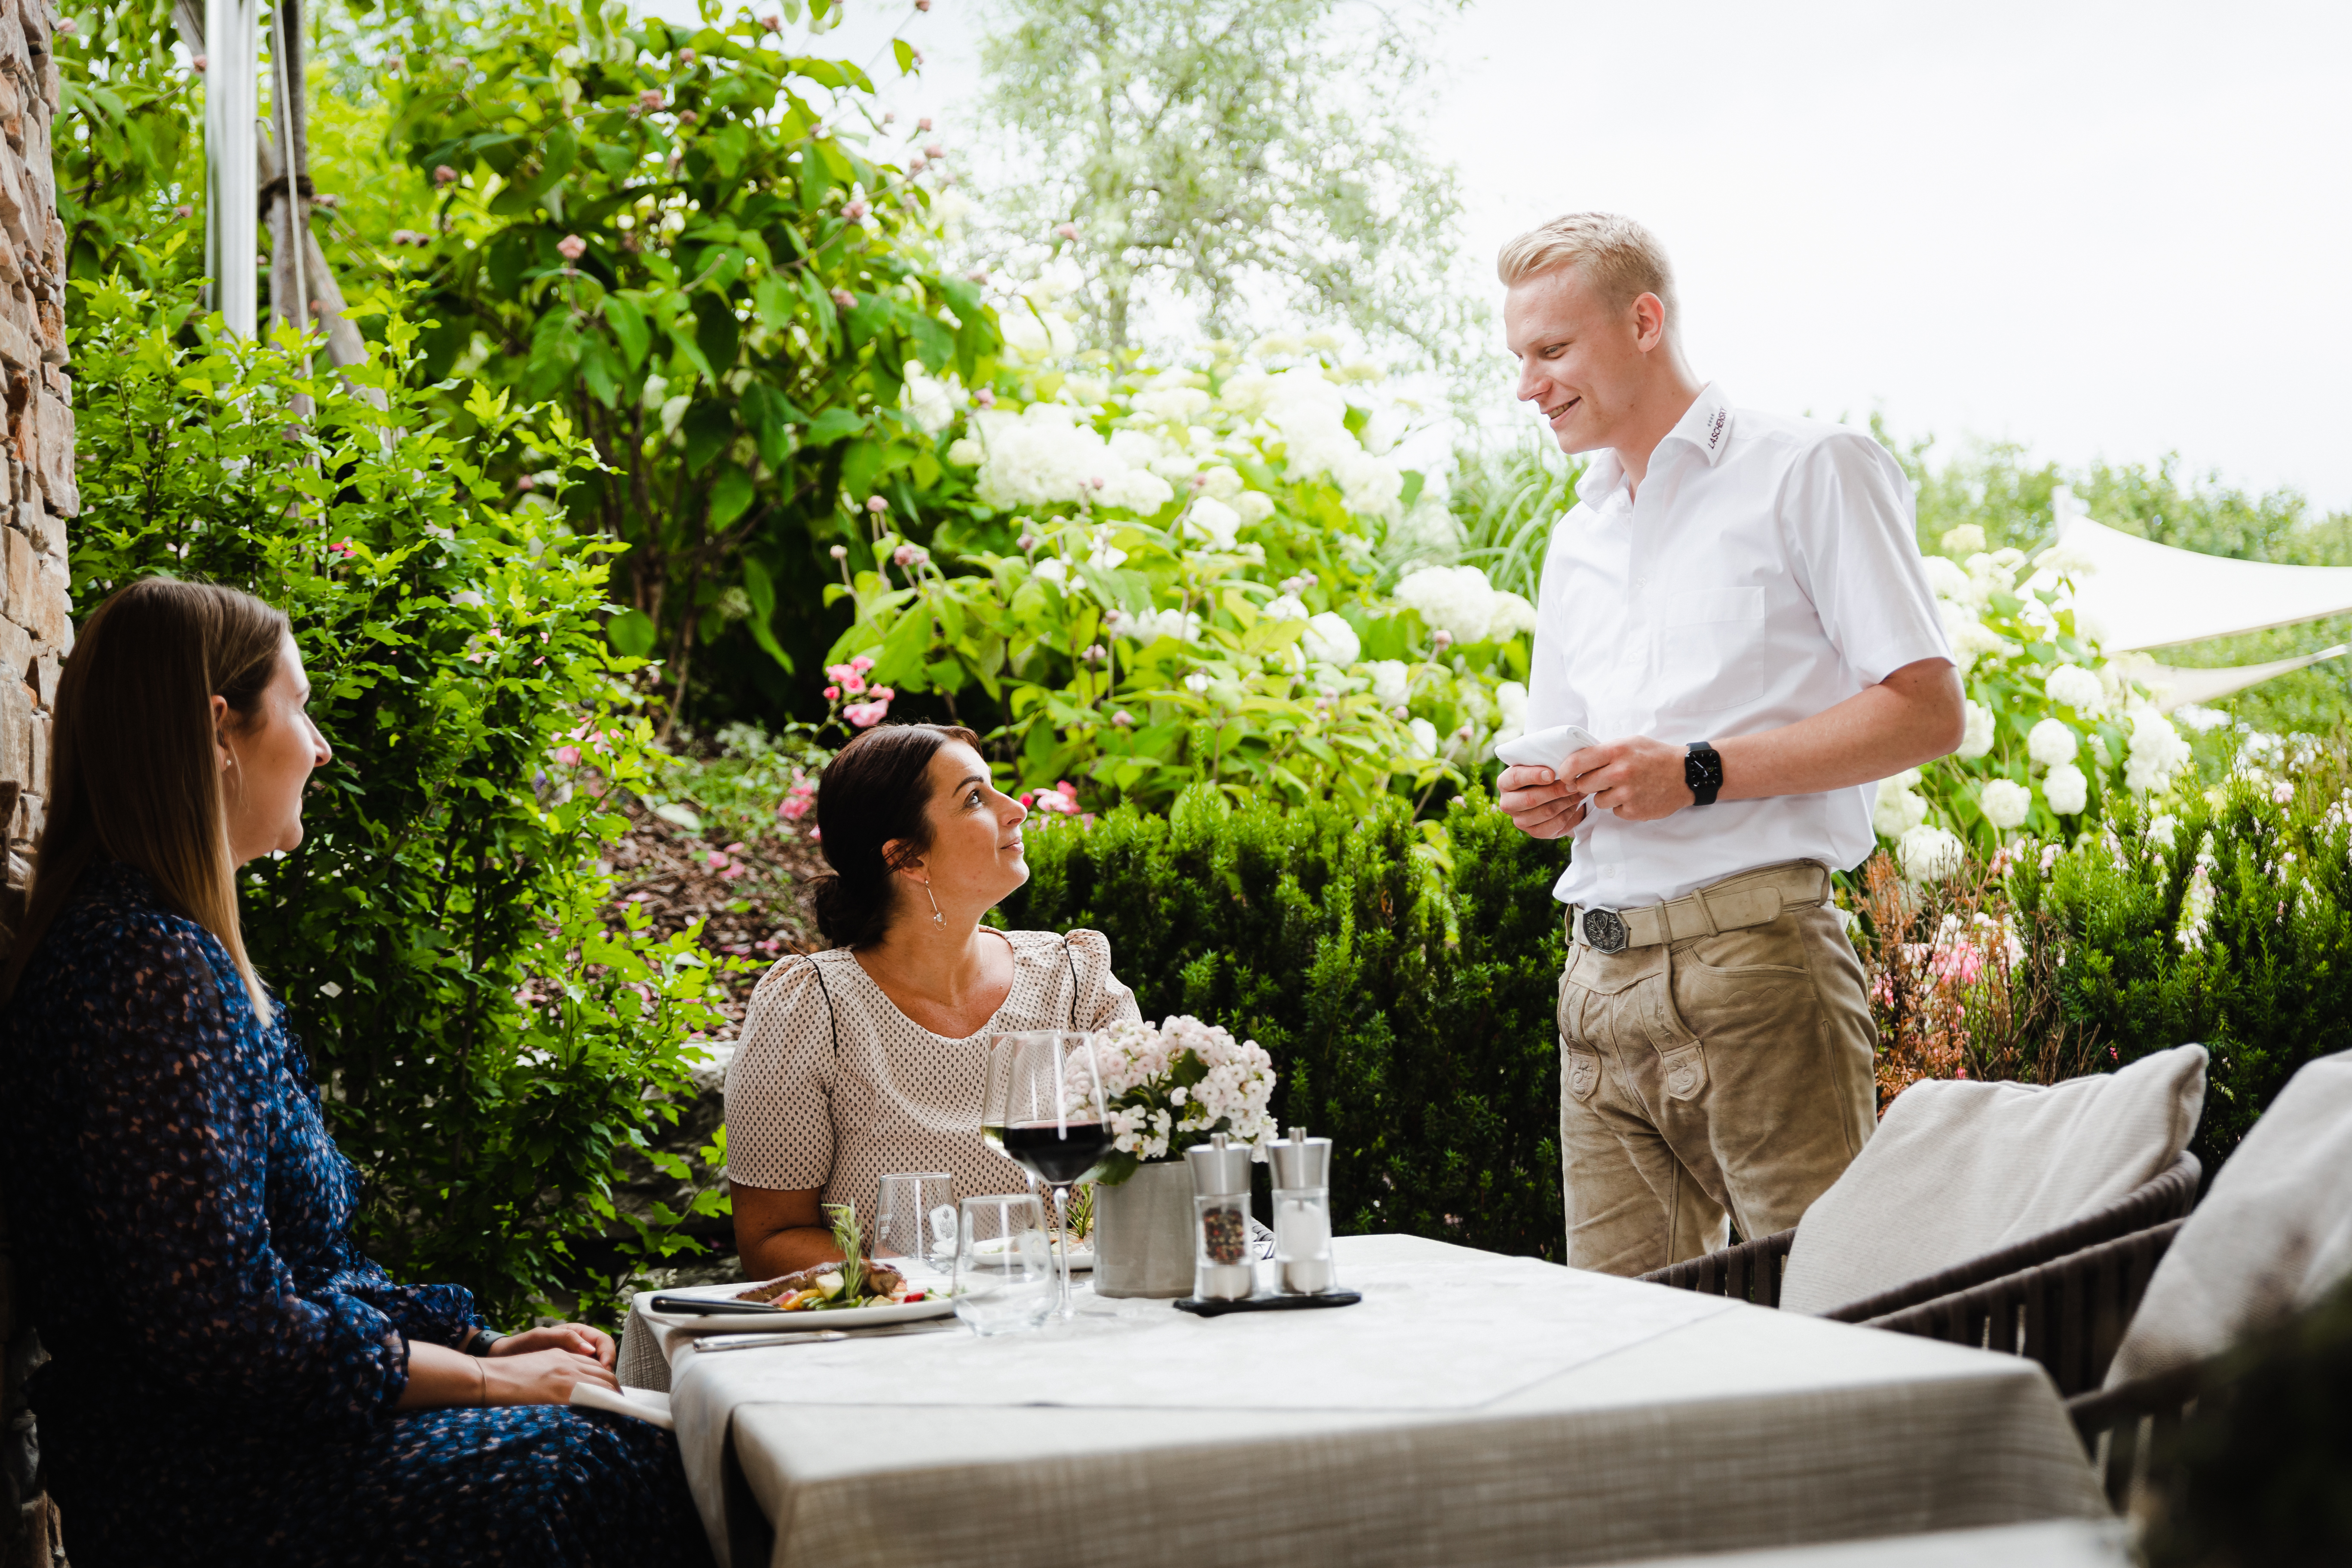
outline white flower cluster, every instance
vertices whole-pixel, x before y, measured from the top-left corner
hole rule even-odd
[[[1922,823],[1903,832],[1897,843],[1896,860],[1905,878],[1915,884],[1948,878],[1960,870],[1965,863],[1965,849],[1960,840],[1947,829]]]
[[[1271,374],[1245,371],[1225,383],[1224,402],[1237,413],[1259,415],[1284,445],[1287,475],[1294,479],[1312,479],[1327,475],[1341,488],[1343,502],[1351,512],[1393,521],[1402,518],[1402,470],[1396,463],[1370,452],[1346,426],[1347,401],[1339,387],[1315,366],[1303,366]]]
[[[2007,831],[2022,826],[2031,812],[2032,792],[2027,786],[2005,778],[1987,781],[1979,791],[1979,804],[1988,822],[1998,830]]]
[[[1398,584],[1393,595],[1395,602],[1420,612],[1424,622],[1433,630],[1446,632],[1454,643],[1468,644],[1508,637],[1534,629],[1535,608],[1525,597],[1514,593],[1494,590],[1482,569],[1471,564],[1451,567],[1428,566],[1410,573]]]
[[[1172,486],[1148,467],[1134,465],[1116,446],[1076,419],[1076,410],[1064,404],[1036,403],[1016,414],[987,409],[978,413],[980,469],[976,488],[981,500],[992,508],[1006,509],[1087,500],[1095,506],[1119,508],[1144,517],[1157,512],[1175,497]],[[950,449],[950,460],[974,454]]]
[[[1238,1041],[1225,1029],[1187,1016],[1171,1016],[1157,1026],[1142,1022],[1117,1025],[1096,1043],[1115,1149],[1143,1161],[1162,1159],[1206,1141],[1210,1134],[1222,1130],[1236,1143],[1263,1144],[1275,1131],[1268,1106],[1276,1080],[1269,1055],[1254,1041]],[[1084,1053],[1070,1058],[1071,1110],[1086,1104],[1090,1087]],[[1189,1089],[1175,1083],[1176,1070],[1189,1056],[1207,1070]]]
[[[1924,823],[1929,810],[1927,799],[1916,792],[1924,775],[1915,767],[1880,783],[1874,810],[1874,829],[1879,837],[1900,840],[1912,829]]]

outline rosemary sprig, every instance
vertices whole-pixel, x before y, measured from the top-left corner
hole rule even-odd
[[[844,1289],[840,1300],[845,1304],[853,1303],[863,1296],[866,1271],[864,1237],[855,1206],[846,1203],[824,1205],[831,1222],[833,1238],[844,1256],[843,1276]]]

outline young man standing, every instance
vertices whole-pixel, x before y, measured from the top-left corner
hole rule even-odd
[[[1500,805],[1534,837],[1575,837],[1573,861],[1558,884],[1572,942],[1561,985],[1562,1152],[1570,1265],[1619,1274],[1643,1273],[1724,1246],[1731,1219],[1748,1238],[1791,1226],[1855,1155],[1874,1127],[1874,1031],[1859,963],[1829,901],[1831,868],[1855,867],[1873,848],[1873,782],[1948,752],[1962,738],[1964,699],[1916,546],[1910,491],[1895,460],[1868,437],[1836,426],[1734,408],[1720,389],[1693,377],[1678,344],[1675,292],[1663,248],[1637,222],[1591,213],[1558,218],[1502,247],[1507,343],[1522,368],[1517,388],[1570,453],[1597,453],[1578,486],[1579,503],[1556,525],[1539,589],[1528,731],[1577,723],[1601,741],[1552,768],[1512,766],[1501,777]]]

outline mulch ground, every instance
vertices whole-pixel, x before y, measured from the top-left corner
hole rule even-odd
[[[620,903],[634,902],[652,918],[651,932],[665,939],[700,920],[704,947],[714,953],[753,961],[752,967],[720,975],[716,1005],[730,1021],[724,1037],[740,1026],[753,986],[777,957],[824,947],[806,911],[803,891],[809,878],[824,868],[819,850],[804,839],[770,837],[744,843],[737,854],[706,842],[628,798],[621,806],[632,825],[611,856],[616,888],[608,927],[621,930]]]

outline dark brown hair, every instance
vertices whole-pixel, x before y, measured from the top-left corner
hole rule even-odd
[[[251,721],[278,668],[289,623],[284,614],[242,592],[151,576],[111,594],[86,621],[65,663],[55,700],[49,800],[24,920],[0,984],[0,999],[12,994],[26,963],[90,862],[103,858],[136,867],[150,875],[167,907],[204,926],[226,946],[259,1017],[268,1022],[272,1010],[242,942],[211,699],[219,695],[241,721]]]
[[[814,914],[820,931],[838,947],[854,948],[879,942],[886,934],[896,899],[894,871],[929,848],[928,769],[942,745],[953,740],[978,747],[979,736],[964,727],[919,723],[879,726],[856,736],[835,756],[822,773],[816,809],[820,847],[834,874],[819,880],[814,892]],[[898,840],[895,854],[885,856],[884,845]]]

